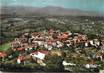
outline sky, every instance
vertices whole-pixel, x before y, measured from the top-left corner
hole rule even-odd
[[[74,9],[78,9],[86,11],[93,11],[100,12],[104,13],[104,0],[0,0],[0,6],[28,6],[39,7],[54,6],[68,8]]]

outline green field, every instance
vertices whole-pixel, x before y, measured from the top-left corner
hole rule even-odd
[[[11,47],[10,43],[5,43],[7,44],[0,45],[0,51],[5,51]]]

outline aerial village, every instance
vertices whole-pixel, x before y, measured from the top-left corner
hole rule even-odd
[[[104,41],[103,41],[99,38],[89,39],[89,37],[87,35],[79,33],[73,33],[70,31],[62,32],[59,30],[49,29],[51,30],[46,30],[39,32],[35,32],[29,33],[27,32],[16,38],[12,41],[11,42],[11,48],[7,51],[0,51],[0,64],[10,62],[11,64],[13,63],[17,65],[26,65],[30,64],[34,65],[34,63],[38,65],[38,66],[45,67],[50,66],[48,65],[52,63],[51,62],[55,63],[52,65],[55,65],[56,63],[56,61],[60,60],[53,57],[61,57],[61,64],[64,70],[68,70],[71,71],[70,67],[68,66],[76,67],[76,66],[85,68],[87,70],[95,69],[96,70],[101,68],[104,69]],[[49,58],[50,56],[51,58],[51,59]],[[50,61],[49,62],[49,63],[46,62]],[[56,65],[59,66],[61,65]],[[59,70],[60,71],[63,69]],[[55,62],[54,61],[55,59]],[[34,66],[33,67],[34,69]]]

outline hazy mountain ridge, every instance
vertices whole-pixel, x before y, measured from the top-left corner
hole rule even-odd
[[[48,15],[66,15],[79,16],[83,16],[81,15],[86,16],[103,16],[104,14],[99,13],[90,11],[84,11],[76,9],[71,9],[59,7],[50,6],[44,7],[40,8],[42,7],[32,7],[18,6],[13,6],[15,7],[11,6],[7,7],[5,6],[4,8],[4,6],[0,8],[1,12],[1,14],[14,14],[14,13],[18,15],[35,15],[36,14],[45,15],[43,14]]]

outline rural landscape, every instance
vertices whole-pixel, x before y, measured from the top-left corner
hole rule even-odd
[[[84,73],[99,73],[100,70],[104,70],[104,16],[103,14],[99,14],[96,12],[85,11],[74,9],[69,9],[60,7],[50,6],[45,7],[41,8],[37,7],[14,6],[2,6],[0,9],[1,10],[0,17],[0,71],[7,72],[62,72],[77,73],[75,72]]]

